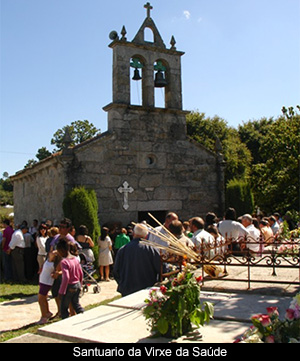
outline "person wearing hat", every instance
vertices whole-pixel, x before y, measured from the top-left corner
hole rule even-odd
[[[14,280],[23,283],[27,282],[26,281],[25,275],[24,258],[24,250],[25,246],[24,235],[28,230],[28,226],[23,224],[22,224],[20,228],[15,231],[12,236],[11,240],[9,244],[8,253],[10,253],[12,258],[12,264],[13,276]]]
[[[254,226],[252,216],[249,214],[244,214],[242,217],[242,223],[249,233],[247,237],[247,243],[243,246],[247,249],[252,253],[256,254],[257,253],[261,253],[262,251],[263,244],[260,244],[260,239],[261,233],[259,229]]]

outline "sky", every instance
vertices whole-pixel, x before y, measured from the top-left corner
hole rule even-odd
[[[126,29],[128,42],[133,39],[146,17],[145,0],[116,0],[112,1],[92,0],[1,0],[1,66],[0,161],[0,179],[5,171],[10,175],[22,169],[29,159],[34,159],[38,149],[45,146],[50,152],[54,149],[50,142],[53,135],[57,130],[77,120],[88,120],[103,132],[107,129],[107,113],[101,109],[112,101],[112,51],[108,46],[110,42],[109,34],[113,29],[120,34],[123,24]],[[151,15],[168,49],[171,37],[175,37],[177,50],[185,52],[182,63],[183,110],[204,112],[209,118],[217,115],[227,121],[228,125],[237,128],[239,124],[265,117],[279,117],[282,106],[295,106],[300,103],[300,0],[151,0]]]

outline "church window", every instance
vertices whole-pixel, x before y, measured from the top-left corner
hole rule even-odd
[[[144,32],[144,41],[147,42],[154,43],[154,35],[152,29],[148,27],[145,27]]]
[[[146,159],[146,164],[149,166],[153,166],[155,163],[155,156],[153,155],[148,155]]]

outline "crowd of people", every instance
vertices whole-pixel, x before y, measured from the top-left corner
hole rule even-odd
[[[167,245],[166,239],[162,236],[170,233],[182,243],[199,253],[203,251],[203,244],[208,246],[204,254],[207,259],[225,252],[227,245],[224,240],[230,238],[232,251],[238,253],[246,248],[253,254],[259,255],[262,251],[262,247],[268,247],[276,238],[281,228],[282,220],[279,214],[275,213],[268,217],[262,217],[255,215],[245,214],[237,218],[234,208],[228,208],[223,219],[219,220],[214,213],[207,213],[206,218],[194,217],[185,221],[181,221],[176,213],[172,212],[167,214],[163,225],[153,228],[144,222],[125,228],[111,230],[105,227],[101,228],[101,235],[97,241],[98,251],[98,261],[100,281],[109,281],[113,276],[118,285],[118,291],[124,296],[153,285],[160,280],[162,266],[159,248],[144,244],[140,239],[147,239],[156,245]],[[1,247],[3,280],[22,283],[38,277],[39,281],[39,303],[41,311],[41,324],[46,323],[50,318],[55,317],[49,310],[47,298],[50,290],[57,303],[57,314],[64,318],[84,311],[79,302],[79,296],[83,278],[80,255],[84,257],[85,261],[91,263],[95,262],[95,256],[93,250],[95,246],[94,240],[89,236],[87,227],[83,225],[76,231],[69,219],[64,218],[57,226],[53,226],[52,221],[47,221],[40,224],[35,220],[30,228],[25,220],[14,230],[8,219],[4,220]]]

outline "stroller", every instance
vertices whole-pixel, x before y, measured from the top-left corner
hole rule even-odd
[[[83,296],[84,292],[88,292],[88,287],[92,284],[94,284],[93,291],[95,293],[100,293],[101,289],[97,282],[93,276],[93,275],[96,271],[94,267],[92,262],[90,262],[88,258],[82,250],[79,251],[80,262],[83,273],[83,285],[80,296]]]

